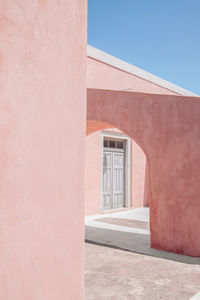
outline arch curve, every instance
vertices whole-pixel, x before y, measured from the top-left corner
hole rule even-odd
[[[103,173],[102,165],[103,163],[104,139],[123,139],[124,149],[124,174],[123,172],[124,180],[124,195],[123,206],[127,208],[136,208],[149,206],[150,195],[149,190],[150,186],[149,181],[149,170],[147,158],[142,148],[131,138],[124,132],[123,132],[113,124],[111,124],[89,120],[87,124],[86,152],[85,159],[86,164],[85,173],[85,190],[86,194],[85,211],[85,215],[99,214],[102,212],[103,202],[103,196],[102,192],[103,186]]]

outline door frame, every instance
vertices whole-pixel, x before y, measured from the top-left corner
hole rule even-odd
[[[124,198],[125,208],[131,207],[131,139],[126,135],[122,133],[113,132],[103,130],[105,131],[101,131],[100,136],[101,157],[100,162],[100,173],[101,171],[100,178],[100,210],[105,212],[106,211],[103,207],[103,162],[104,142],[104,138],[119,139],[123,140],[125,144],[125,150],[124,148],[125,157],[125,161],[124,172],[125,176],[124,181],[125,179],[124,190]],[[115,210],[122,210],[118,208],[116,209],[111,209],[112,211]]]

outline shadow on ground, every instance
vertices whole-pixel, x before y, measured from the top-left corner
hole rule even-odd
[[[150,248],[150,235],[146,234],[141,234],[130,232],[126,232],[107,229],[98,228],[90,226],[85,226],[85,242],[110,247],[119,249],[131,252],[139,253],[145,255],[161,258],[173,261],[181,262],[183,263],[200,265],[200,258],[187,256],[168,252]]]

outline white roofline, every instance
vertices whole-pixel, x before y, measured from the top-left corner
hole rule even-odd
[[[160,86],[178,94],[185,96],[195,96],[199,97],[199,95],[198,95],[178,86],[161,78],[154,75],[150,73],[145,71],[142,69],[130,64],[111,55],[89,45],[87,45],[87,56],[107,64],[116,68],[124,71],[129,73],[146,80]]]

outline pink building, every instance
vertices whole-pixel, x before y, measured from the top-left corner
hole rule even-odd
[[[86,1],[78,0],[37,0],[17,1],[1,0],[0,6],[0,148],[0,300],[82,300],[84,296],[84,200],[85,190],[84,177],[86,172],[87,214],[93,214],[100,210],[100,184],[103,150],[116,149],[118,157],[116,161],[118,169],[122,170],[121,160],[127,161],[125,173],[132,173],[132,179],[124,181],[124,187],[114,201],[104,193],[104,208],[111,208],[126,201],[127,205],[143,205],[147,198],[150,206],[151,246],[160,249],[193,256],[200,256],[200,207],[199,202],[200,188],[199,181],[200,159],[200,107],[199,98],[187,91],[95,49],[88,46],[88,57],[86,53]],[[97,131],[103,131],[87,138],[86,164],[85,160],[85,146],[86,126],[87,134]],[[109,164],[109,156],[105,152],[106,168],[107,175]],[[139,170],[134,160],[137,156],[142,163]],[[108,137],[108,128],[117,128],[120,132],[111,132]],[[127,135],[139,145],[132,144],[132,150]],[[144,185],[135,184],[142,180]],[[133,165],[132,172],[129,163]],[[132,159],[128,159],[132,152]]]
[[[149,168],[145,153],[137,143],[128,136],[116,128],[109,128],[92,133],[86,137],[86,157],[85,180],[86,184],[85,205],[85,215],[99,214],[105,212],[138,207],[149,206]],[[87,84],[89,88],[111,89],[124,91],[179,95],[194,95],[190,92],[127,63],[93,47],[88,46],[87,51]]]

